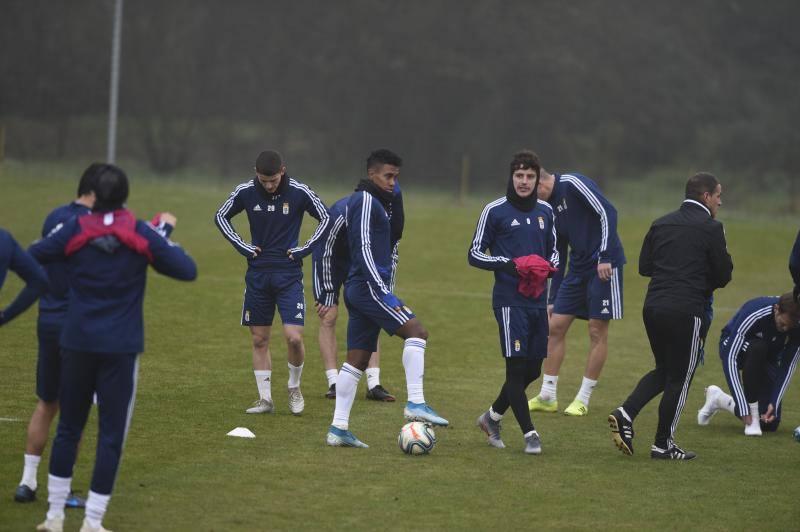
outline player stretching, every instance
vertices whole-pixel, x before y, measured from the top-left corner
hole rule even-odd
[[[289,407],[292,414],[299,415],[304,410],[304,400],[300,390],[300,383],[304,360],[303,332],[305,308],[302,278],[302,258],[311,253],[312,248],[326,228],[329,218],[326,208],[318,197],[309,187],[289,177],[280,154],[274,151],[263,151],[257,158],[255,169],[256,177],[236,187],[228,199],[218,210],[215,221],[222,234],[248,261],[241,324],[249,327],[253,346],[253,366],[259,397],[246,412],[255,414],[272,412],[274,407],[271,392],[272,363],[269,348],[271,330],[276,304],[281,317],[286,342],[289,373],[288,390]],[[243,210],[247,211],[252,243],[246,243],[233,228],[230,219]],[[297,247],[304,211],[320,221],[312,236],[303,246]]]
[[[347,202],[345,220],[350,251],[351,266],[345,286],[345,301],[349,314],[347,337],[348,348],[347,359],[337,377],[336,404],[332,423],[327,434],[327,444],[333,446],[368,447],[349,431],[349,417],[359,380],[367,367],[370,356],[377,348],[377,341],[381,329],[405,339],[402,360],[406,376],[408,399],[404,412],[405,418],[445,426],[450,424],[425,403],[423,391],[424,356],[428,333],[409,308],[389,290],[392,272],[391,226],[388,213],[393,197],[393,192],[402,162],[401,157],[388,150],[382,149],[372,152],[367,160],[368,179],[362,180]]]
[[[500,436],[500,421],[510,405],[519,424],[526,442],[525,453],[538,455],[541,451],[540,436],[534,428],[528,408],[525,388],[541,374],[542,361],[547,355],[548,321],[546,306],[545,274],[540,279],[539,296],[524,295],[517,289],[520,275],[513,259],[533,255],[548,259],[553,267],[557,267],[559,261],[556,240],[553,211],[549,204],[537,198],[536,192],[540,168],[538,158],[533,152],[525,151],[515,154],[510,165],[510,173],[506,195],[486,205],[481,214],[468,256],[469,263],[473,266],[494,272],[493,309],[499,327],[501,351],[505,358],[506,380],[497,398],[489,410],[478,418],[477,424],[487,435],[490,446],[505,448]],[[491,250],[491,256],[485,253],[487,249]]]
[[[732,395],[728,395],[717,386],[713,385],[707,387],[705,405],[698,411],[698,425],[708,425],[712,416],[719,410],[725,410],[740,418],[745,423],[744,434],[748,436],[761,436],[763,431],[776,431],[780,422],[781,402],[800,358],[800,331],[797,324],[800,319],[800,306],[791,292],[778,297],[759,297],[746,302],[722,330],[719,347],[724,372]]]
[[[344,283],[350,268],[350,254],[345,225],[345,213],[348,196],[334,203],[329,210],[330,220],[327,231],[312,253],[313,263],[313,289],[317,312],[320,319],[319,344],[329,388],[325,396],[330,399],[336,399],[337,355],[336,327],[340,289]],[[398,183],[396,183],[392,202],[388,211],[391,226],[392,260],[392,274],[389,290],[394,291],[399,240],[402,235],[404,220],[402,193]],[[371,356],[366,372],[367,378],[367,387],[366,398],[374,401],[394,402],[396,398],[380,384],[380,353],[377,349]]]
[[[592,180],[580,174],[550,174],[542,168],[539,186],[539,198],[548,202],[555,210],[559,249],[562,265],[554,277],[549,296],[550,313],[548,356],[544,363],[544,372],[540,394],[528,403],[531,411],[556,412],[558,408],[556,392],[559,371],[566,353],[566,335],[575,318],[588,319],[589,349],[585,372],[580,389],[572,403],[564,411],[564,415],[581,416],[588,414],[589,401],[607,357],[609,320],[623,319],[622,293],[623,267],[626,261],[623,248],[617,233],[617,213],[613,205],[605,198]],[[566,256],[567,243],[569,247],[569,260]],[[563,275],[568,263],[569,271]]]

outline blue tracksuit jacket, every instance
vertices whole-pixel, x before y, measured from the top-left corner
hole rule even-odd
[[[484,206],[468,254],[469,264],[482,269],[494,271],[495,281],[493,292],[493,307],[525,307],[542,308],[546,307],[546,290],[537,298],[528,298],[517,291],[518,279],[512,275],[501,270],[504,264],[515,258],[535,254],[549,260],[554,267],[558,268],[560,260],[557,248],[557,241],[553,210],[547,202],[538,200],[535,208],[529,212],[522,211],[513,206],[504,196]],[[491,251],[491,255],[485,253],[487,249]]]
[[[24,287],[10,305],[5,308],[0,316],[0,325],[8,322],[32,305],[36,300],[46,289],[48,282],[47,276],[36,260],[23,250],[8,231],[0,229],[0,288],[3,286],[8,269],[14,272],[26,283]]]
[[[301,268],[303,258],[312,252],[314,246],[319,240],[329,221],[328,211],[317,195],[307,186],[285,175],[275,193],[270,195],[256,178],[237,186],[216,213],[215,222],[225,238],[231,242],[235,249],[248,259],[248,263],[251,268],[266,269],[273,271],[287,271]],[[319,225],[306,243],[298,247],[298,239],[304,212],[319,220]],[[231,218],[244,210],[246,212],[250,227],[251,239],[249,243],[244,241],[231,224]],[[257,257],[253,258],[257,245],[261,250]],[[292,252],[293,260],[288,257],[287,252]]]
[[[560,255],[562,265],[554,276],[550,291],[550,303],[554,300],[568,265],[571,272],[580,273],[596,268],[599,262],[610,262],[614,268],[626,264],[624,251],[617,232],[617,212],[613,205],[604,197],[596,183],[587,177],[576,173],[555,175],[555,182],[552,194],[548,201],[555,211],[556,228]],[[567,247],[569,247],[569,255],[567,259]]]
[[[140,353],[144,350],[143,304],[148,258],[121,244],[90,242],[69,257],[64,256],[67,246],[82,230],[78,217],[73,217],[47,237],[33,244],[28,251],[41,263],[66,261],[69,288],[68,307],[60,341],[61,348],[75,351],[120,354]],[[135,233],[145,239],[153,259],[152,266],[160,273],[181,280],[194,280],[197,274],[195,263],[179,246],[160,235],[150,224],[140,220],[135,223]]]

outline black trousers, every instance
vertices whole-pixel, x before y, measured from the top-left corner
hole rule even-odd
[[[663,393],[659,406],[658,417],[658,426],[655,438],[655,445],[666,450],[672,442],[674,433],[687,398],[690,385],[698,363],[701,327],[701,317],[666,309],[645,307],[643,311],[643,319],[655,361],[655,369],[644,375],[623,406],[631,419],[635,418],[646,404],[659,394]]]
[[[502,415],[511,407],[523,435],[534,430],[525,392],[527,386],[540,376],[543,358],[507,357],[506,362],[506,380],[499,394],[492,407],[495,412]]]

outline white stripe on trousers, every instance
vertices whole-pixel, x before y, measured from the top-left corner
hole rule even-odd
[[[698,356],[700,341],[701,318],[697,317],[693,317],[694,321],[691,350],[689,365],[683,387],[679,399],[675,415],[670,428],[669,443],[672,443],[674,434],[688,395],[688,389],[698,362]]]

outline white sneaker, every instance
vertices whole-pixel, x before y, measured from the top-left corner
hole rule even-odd
[[[762,436],[762,431],[760,427],[760,421],[755,422],[745,426],[744,431],[745,436]]]
[[[717,385],[710,385],[705,390],[705,402],[702,408],[698,410],[697,419],[698,425],[705,426],[709,424],[711,419],[719,410],[718,399],[719,395],[722,391]]]
[[[112,532],[112,531],[105,529],[102,524],[98,527],[94,527],[90,524],[86,518],[85,518],[81,527],[80,532]]]
[[[64,518],[60,518],[56,517],[58,518],[47,519],[41,524],[37,525],[36,530],[39,532],[63,532],[63,528]]]
[[[292,414],[299,415],[303,412],[304,408],[304,399],[299,387],[292,388],[288,388],[288,396],[289,408]]]
[[[253,414],[272,413],[274,409],[273,402],[269,399],[259,399],[253,403],[253,406],[247,409],[246,412],[248,414]]]

